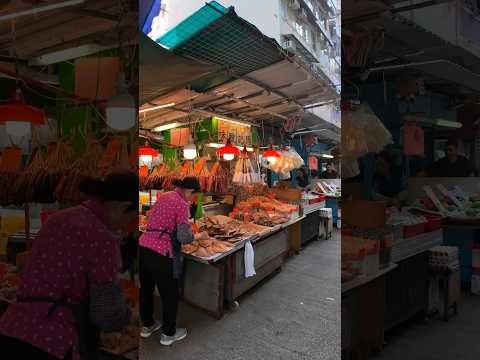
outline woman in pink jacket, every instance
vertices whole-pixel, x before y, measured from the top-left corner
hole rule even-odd
[[[170,345],[185,338],[187,334],[186,329],[176,327],[176,321],[179,299],[179,285],[182,274],[183,260],[181,253],[181,244],[187,244],[193,242],[194,238],[192,228],[189,222],[190,214],[190,207],[189,203],[194,193],[200,191],[200,185],[197,179],[193,177],[188,177],[183,180],[174,181],[175,190],[161,195],[153,207],[146,232],[140,237],[140,310],[143,326],[140,337],[146,338],[150,336],[156,331],[162,329],[161,340],[161,345]],[[163,325],[153,319],[154,305],[154,292],[156,286],[162,299]]]

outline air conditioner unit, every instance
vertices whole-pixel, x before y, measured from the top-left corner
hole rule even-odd
[[[291,40],[285,40],[284,42],[284,46],[283,46],[285,50],[290,51],[288,52],[296,53],[296,48],[294,42]]]
[[[288,6],[293,9],[296,10],[300,9],[300,4],[298,0],[289,0],[288,2]]]

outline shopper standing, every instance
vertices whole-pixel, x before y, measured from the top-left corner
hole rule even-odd
[[[447,141],[445,151],[446,155],[442,158],[435,162],[431,167],[429,171],[429,176],[434,177],[468,177],[472,176],[474,172],[471,165],[469,160],[463,156],[458,153],[458,141],[452,138]]]
[[[197,179],[193,177],[188,177],[183,180],[174,180],[175,190],[161,195],[153,207],[146,232],[140,238],[140,310],[143,326],[140,336],[146,339],[158,330],[162,329],[161,344],[167,346],[185,338],[187,334],[186,328],[176,328],[176,321],[180,296],[180,283],[183,267],[183,259],[181,253],[181,244],[187,244],[193,242],[194,238],[192,227],[189,222],[190,214],[190,207],[189,202],[192,198],[194,193],[200,191],[200,185]],[[155,286],[158,290],[162,301],[163,325],[153,319],[154,307],[154,296]]]
[[[123,295],[118,279],[121,263],[119,230],[138,213],[138,176],[133,173],[115,173],[102,180],[85,181],[81,186],[81,190],[92,198],[79,206],[61,211],[48,219],[34,241],[30,260],[22,276],[22,283],[17,295],[17,303],[10,305],[0,320],[0,347],[2,351],[2,359],[52,359],[97,360],[100,331],[110,332],[122,330],[130,323],[130,310]]]
[[[320,178],[323,179],[336,179],[338,178],[338,174],[335,170],[332,163],[327,163],[325,171],[321,173]]]

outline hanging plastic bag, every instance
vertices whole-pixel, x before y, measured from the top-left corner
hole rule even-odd
[[[245,267],[245,277],[248,278],[256,275],[256,273],[254,265],[254,251],[253,246],[252,246],[250,241],[249,241],[245,243],[244,259]]]

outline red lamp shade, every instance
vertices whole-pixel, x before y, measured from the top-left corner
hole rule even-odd
[[[239,149],[231,144],[230,140],[227,140],[226,145],[218,149],[218,151],[219,155],[223,155],[227,154],[239,156],[241,153]]]
[[[41,125],[45,124],[45,116],[43,111],[37,108],[27,104],[24,100],[20,90],[17,90],[11,101],[0,105],[0,122],[7,122],[16,121],[29,122],[36,125]]]
[[[274,150],[273,151],[273,147],[269,147],[271,148],[263,152],[263,157],[266,158],[279,158],[281,156],[280,153]]]
[[[139,156],[147,156],[156,157],[159,155],[158,151],[157,151],[148,145],[143,146],[138,149]]]

